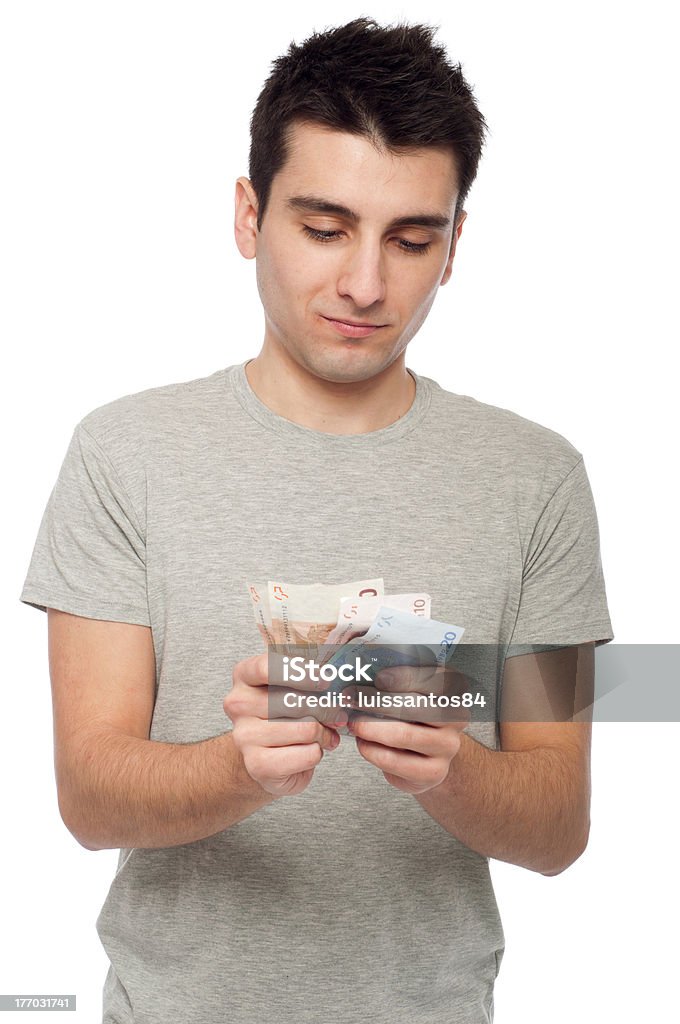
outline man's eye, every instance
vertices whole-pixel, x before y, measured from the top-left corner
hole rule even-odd
[[[321,241],[330,241],[340,233],[336,231],[326,230],[319,230],[311,228],[305,225],[303,230],[311,237]]]
[[[308,236],[322,242],[328,242],[339,236],[341,232],[334,230],[320,230],[304,225],[303,229]],[[424,254],[430,249],[431,243],[415,243],[405,239],[398,239],[399,245],[402,251],[414,254]]]
[[[400,239],[399,241],[404,250],[410,252],[417,254],[424,254],[429,250],[431,243],[414,243],[404,239]]]

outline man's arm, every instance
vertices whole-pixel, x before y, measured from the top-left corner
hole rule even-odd
[[[86,849],[167,847],[189,843],[224,830],[275,799],[247,774],[230,732],[189,745],[150,741],[149,734],[155,696],[155,662],[150,627],[84,618],[49,608],[48,613],[50,672],[53,692],[55,767],[60,814],[70,831]]]
[[[421,805],[447,831],[476,852],[548,875],[558,874],[576,860],[586,848],[589,833],[591,725],[589,721],[501,721],[501,751],[491,750],[460,731],[456,723],[444,723],[437,726],[363,721],[354,726],[361,754],[386,773],[386,778],[398,788],[412,792]],[[571,649],[571,658],[559,650],[508,658],[504,680],[512,708],[536,711],[542,694],[554,711],[574,689],[574,661],[578,653],[578,708],[586,708],[592,700],[594,659],[592,643]],[[428,778],[445,756],[449,759],[448,772],[440,783],[428,786]]]
[[[539,729],[536,725],[528,726],[526,734],[519,732],[516,749],[491,750],[462,733],[459,753],[452,760],[449,775],[441,785],[416,796],[423,808],[449,832],[478,853],[549,875],[558,874],[576,860],[586,848],[588,838],[590,793],[588,764],[590,743],[590,725],[586,723],[546,724]]]
[[[590,721],[545,721],[500,721],[501,751],[490,750],[463,733],[459,753],[452,759],[450,771],[443,784],[416,796],[420,803],[444,828],[478,853],[550,875],[556,875],[573,863],[586,849],[590,824],[590,769],[591,725]],[[501,718],[521,702],[534,717],[540,716],[542,694],[547,718],[565,713],[565,705],[576,692],[578,708],[590,705],[594,681],[593,644],[508,658],[503,683],[506,695]]]

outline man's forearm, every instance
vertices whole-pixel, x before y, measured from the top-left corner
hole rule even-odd
[[[448,776],[441,785],[416,796],[423,808],[451,834],[480,854],[528,868],[546,874],[556,874],[571,864],[585,849],[589,828],[589,799],[585,801],[572,767],[560,750],[543,748],[529,751],[497,751],[488,749],[463,732],[459,751],[453,759]]]
[[[186,844],[212,835],[229,827],[275,799],[248,776],[230,732],[192,744],[174,744],[147,740],[114,733],[90,737],[81,748],[77,763],[68,774],[73,780],[61,811],[66,824],[82,845],[91,850],[118,848],[158,848]]]

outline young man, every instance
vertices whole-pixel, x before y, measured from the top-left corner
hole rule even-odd
[[[128,395],[90,412],[77,426],[42,521],[21,600],[48,611],[59,802],[64,822],[86,849],[120,848],[119,866],[96,926],[111,963],[104,990],[104,1022],[199,1021],[203,1024],[374,1020],[477,1024],[493,1018],[493,990],[505,943],[487,864],[491,856],[552,876],[570,865],[586,847],[589,825],[589,726],[584,722],[406,722],[360,718],[341,736],[330,717],[290,723],[271,720],[267,712],[268,663],[247,605],[246,584],[259,579],[331,583],[383,576],[391,592],[428,591],[435,618],[465,627],[465,644],[496,645],[508,658],[507,682],[562,673],[564,647],[578,650],[592,684],[592,644],[611,639],[595,511],[582,457],[564,437],[514,414],[444,390],[405,366],[405,351],[449,276],[466,214],[462,206],[477,169],[485,125],[469,88],[425,25],[381,27],[363,18],[305,41],[276,62],[253,113],[250,176],[236,182],[235,238],[243,257],[254,258],[266,325],[259,355],[203,378]]]

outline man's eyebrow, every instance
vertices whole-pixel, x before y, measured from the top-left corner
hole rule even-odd
[[[355,224],[360,220],[360,216],[344,205],[311,195],[296,195],[288,198],[286,204],[288,208],[301,211],[339,216]],[[444,229],[450,226],[450,218],[444,214],[432,213],[416,213],[397,218],[388,225],[389,229],[408,226],[418,226],[439,229]]]

